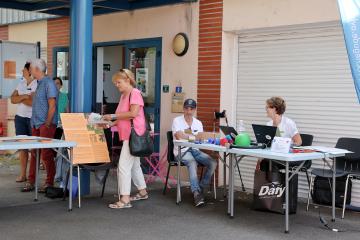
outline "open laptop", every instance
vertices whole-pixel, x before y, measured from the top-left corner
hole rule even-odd
[[[230,135],[233,140],[235,140],[235,139],[238,134],[236,130],[232,127],[226,126],[220,126],[222,125],[219,126],[220,130],[225,134],[223,135]]]
[[[277,127],[264,125],[252,124],[253,129],[256,140],[258,144],[264,144],[267,146],[265,147],[270,147],[273,139],[274,139],[275,136],[277,131]]]

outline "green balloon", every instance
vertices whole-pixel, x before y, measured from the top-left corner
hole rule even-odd
[[[250,146],[251,141],[250,137],[248,133],[241,133],[237,135],[235,139],[235,145],[243,147],[247,147]]]

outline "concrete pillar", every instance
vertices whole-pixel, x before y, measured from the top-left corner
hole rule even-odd
[[[93,8],[92,1],[86,0],[71,0],[70,9],[71,32],[70,41],[70,82],[71,112],[91,112],[92,108],[92,45],[93,17]]]

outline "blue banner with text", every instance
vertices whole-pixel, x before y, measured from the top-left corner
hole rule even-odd
[[[338,0],[338,4],[340,12],[343,29],[344,36],[350,65],[356,91],[358,98],[359,103],[360,101],[360,0]]]

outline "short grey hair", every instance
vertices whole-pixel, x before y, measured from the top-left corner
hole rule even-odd
[[[32,67],[37,68],[43,72],[45,73],[47,68],[46,66],[46,62],[42,59],[35,59],[31,61],[31,65]]]

